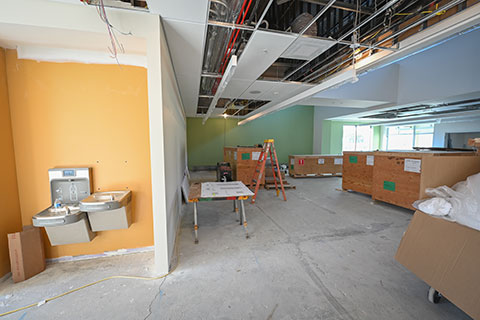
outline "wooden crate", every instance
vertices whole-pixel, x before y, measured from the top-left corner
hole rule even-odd
[[[342,172],[342,166],[343,160],[342,155],[289,155],[289,172],[290,176],[297,178],[297,177],[334,176],[341,176]]]
[[[373,171],[374,161],[374,152],[363,152],[343,151],[343,166],[342,189],[346,190],[350,190],[363,193],[370,195],[372,194]]]
[[[242,181],[246,185],[250,185],[250,183],[254,173],[256,167],[257,161],[261,154],[262,148],[254,147],[224,147],[224,161],[230,163],[232,170],[233,179],[238,181]],[[260,181],[260,184],[263,185],[266,177],[263,176]]]
[[[460,181],[464,180],[469,176],[480,172],[480,155],[473,152],[442,152],[436,151],[386,152],[376,151],[374,157],[372,199],[382,201],[410,209],[414,209],[411,204],[416,200],[426,198],[425,189],[436,187],[443,185],[451,186]]]

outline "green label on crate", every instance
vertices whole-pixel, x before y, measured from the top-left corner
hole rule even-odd
[[[391,191],[395,191],[395,182],[388,181],[384,181],[383,186],[384,189],[387,190]]]
[[[349,156],[349,162],[352,163],[357,163],[358,161],[358,160],[357,156]]]
[[[242,153],[242,157],[241,155],[242,160],[250,160],[250,153]]]
[[[292,170],[294,170],[294,165],[291,165],[290,168]]]

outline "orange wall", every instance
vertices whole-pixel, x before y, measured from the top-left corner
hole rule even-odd
[[[50,205],[50,194],[47,169],[55,167],[92,167],[94,190],[104,191],[130,189],[133,193],[133,224],[129,229],[99,232],[94,240],[89,243],[51,247],[47,241],[47,257],[102,253],[111,250],[149,246],[153,245],[153,228],[147,91],[147,72],[146,68],[127,66],[40,62],[18,59],[14,50],[7,50],[7,68],[13,133],[22,219],[24,225],[30,225],[32,216]]]
[[[20,231],[22,226],[18,193],[14,151],[10,118],[10,114],[5,61],[5,50],[0,47],[0,150],[2,150],[2,154],[0,158],[0,175],[1,179],[0,188],[0,277],[10,272],[9,254],[8,247],[7,234]]]

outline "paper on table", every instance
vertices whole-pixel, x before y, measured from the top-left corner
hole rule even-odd
[[[206,182],[201,184],[201,198],[216,198],[240,196],[252,196],[255,194],[251,190],[246,187],[241,181],[234,181],[232,182]]]

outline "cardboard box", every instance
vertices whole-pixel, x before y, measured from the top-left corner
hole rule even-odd
[[[10,234],[8,234],[9,253],[10,257],[12,277],[14,282],[18,282],[23,281],[45,270],[46,266],[43,238],[39,228],[30,226],[24,227],[24,231]]]
[[[416,211],[400,243],[395,259],[418,277],[432,287],[474,319],[480,320],[480,231],[449,221],[431,216],[419,211]]]

